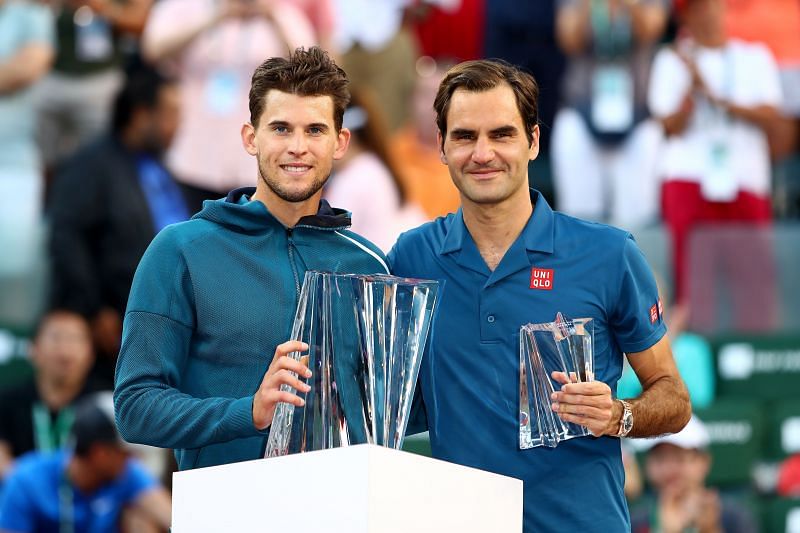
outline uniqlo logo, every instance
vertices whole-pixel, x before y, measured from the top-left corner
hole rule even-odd
[[[548,290],[552,290],[554,273],[553,269],[546,269],[533,267],[531,271],[530,289]]]
[[[650,309],[650,320],[652,324],[655,324],[658,319],[658,308],[656,304],[654,304]]]

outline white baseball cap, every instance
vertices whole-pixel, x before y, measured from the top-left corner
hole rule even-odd
[[[686,426],[680,431],[676,433],[659,436],[654,438],[638,439],[631,439],[629,443],[638,451],[644,451],[649,450],[660,444],[670,444],[686,450],[703,450],[707,449],[710,443],[710,437],[705,425],[693,414]]]

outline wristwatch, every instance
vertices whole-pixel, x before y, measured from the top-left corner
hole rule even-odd
[[[633,427],[633,416],[631,407],[629,403],[623,400],[618,400],[623,407],[623,411],[621,417],[618,431],[616,435],[618,437],[623,437],[627,436]]]

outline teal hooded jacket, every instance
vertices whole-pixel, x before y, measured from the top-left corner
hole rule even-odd
[[[255,188],[234,190],[227,198],[204,203],[204,208],[190,220],[162,229],[146,251],[135,274],[124,321],[122,343],[116,369],[114,397],[117,425],[125,441],[174,449],[180,470],[261,458],[266,444],[267,433],[256,430],[252,418],[252,401],[278,345],[289,339],[305,270],[367,274],[388,272],[384,255],[373,244],[346,229],[350,224],[349,214],[322,201],[317,215],[302,218],[294,228],[286,228],[259,201],[246,201]]]

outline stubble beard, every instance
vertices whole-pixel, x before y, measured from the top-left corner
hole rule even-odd
[[[259,159],[258,168],[259,166],[259,177],[268,188],[277,196],[281,199],[287,202],[296,203],[306,201],[320,191],[327,181],[328,176],[322,178],[316,177],[308,188],[297,191],[289,190],[285,187],[276,179],[270,177],[266,169],[266,165]]]

